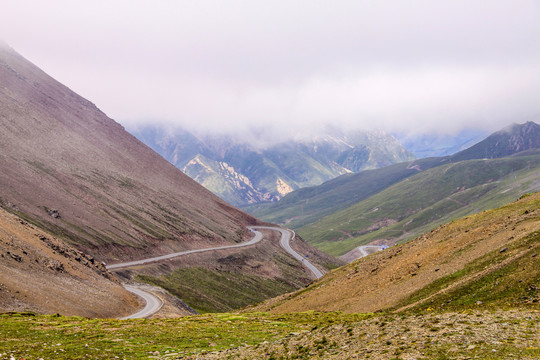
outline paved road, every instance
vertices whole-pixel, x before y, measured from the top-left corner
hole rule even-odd
[[[253,245],[261,241],[263,237],[261,233],[254,230],[253,227],[247,227],[254,233],[254,237],[250,241],[238,244],[209,248],[200,249],[196,249],[173,253],[165,255],[128,262],[114,264],[105,266],[110,270],[129,267],[160,261],[170,259],[181,256],[189,254],[218,250],[234,248],[243,247]]]
[[[321,278],[324,274],[310,262],[304,257],[298,253],[290,247],[290,240],[294,238],[295,234],[294,231],[286,229],[275,227],[271,227],[257,226],[256,229],[266,229],[275,231],[279,231],[281,233],[280,246],[286,251],[299,261],[309,270],[310,270],[317,279]]]
[[[254,237],[249,241],[244,243],[210,248],[189,250],[135,261],[108,265],[107,269],[116,269],[140,265],[178,257],[184,255],[202,252],[243,247],[253,245],[261,241],[264,235],[255,229],[266,229],[281,232],[280,246],[286,251],[303,264],[307,269],[311,271],[316,279],[321,278],[324,274],[305,258],[290,247],[290,241],[295,235],[294,231],[276,227],[256,226],[247,228],[254,233]],[[141,311],[121,319],[126,319],[143,318],[148,317],[160,310],[163,304],[160,299],[152,294],[132,285],[124,285],[125,289],[139,296],[146,301],[146,306]]]
[[[131,285],[123,285],[127,290],[136,295],[139,296],[145,300],[146,304],[144,308],[136,313],[120,319],[122,320],[129,319],[144,318],[148,317],[160,310],[163,305],[162,301],[154,295],[135,286]]]

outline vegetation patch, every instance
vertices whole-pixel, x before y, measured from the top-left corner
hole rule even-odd
[[[157,277],[146,275],[137,275],[138,280],[162,287],[181,299],[194,309],[200,313],[229,311],[241,308],[296,289],[284,280],[265,278],[257,275],[243,274],[239,272],[213,270],[200,267],[191,267],[177,270],[170,274]]]
[[[277,341],[291,334],[306,332],[315,327],[325,327],[336,321],[348,323],[357,322],[370,316],[368,315],[344,315],[333,313],[307,313],[275,315],[264,313],[232,314],[208,314],[177,319],[137,320],[88,319],[79,317],[64,317],[56,315],[38,315],[31,313],[9,313],[0,315],[0,358],[49,359],[112,359],[116,357],[133,359],[164,358],[175,358],[217,350]]]

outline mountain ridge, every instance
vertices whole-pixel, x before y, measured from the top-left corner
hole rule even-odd
[[[515,123],[506,127],[503,129],[492,134],[482,141],[464,150],[452,155],[453,161],[457,161],[482,158],[498,158],[508,156],[528,150],[540,148],[540,126],[532,121],[521,124]]]
[[[132,129],[132,133],[188,175],[224,199],[237,206],[261,202],[274,202],[296,189],[318,184],[342,174],[383,166],[412,158],[411,154],[406,151],[395,138],[381,131],[344,133],[334,130],[324,136],[304,137],[278,141],[277,145],[258,147],[254,145],[258,138],[250,135],[243,139],[227,135],[203,135],[197,136],[182,129],[172,130],[148,125]],[[192,163],[195,158],[198,163]]]

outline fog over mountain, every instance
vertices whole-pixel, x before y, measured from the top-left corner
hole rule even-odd
[[[540,112],[540,2],[529,0],[427,2],[418,0],[404,2],[382,1],[340,1],[336,3],[305,1],[275,1],[267,3],[241,0],[223,2],[214,0],[145,2],[141,1],[66,1],[5,0],[0,15],[0,38],[75,91],[92,100],[108,115],[128,127],[141,123],[157,123],[199,131],[226,133],[265,133],[270,142],[276,135],[292,137],[305,132],[323,132],[328,123],[343,129],[380,129],[392,133],[430,133],[454,135],[467,128],[491,132],[513,122],[521,123],[536,119]]]
[[[285,141],[281,136],[265,138],[260,134],[251,134],[245,137],[239,136],[196,135],[181,129],[170,130],[162,127],[146,125],[131,130],[132,134],[189,176],[214,193],[231,204],[238,206],[255,203],[276,201],[296,189],[319,184],[343,174],[381,167],[414,159],[413,155],[409,152],[392,136],[381,131],[364,132],[360,131],[344,133],[334,129],[328,129],[325,136],[310,137],[306,135]],[[268,146],[271,141],[275,142],[274,146]]]

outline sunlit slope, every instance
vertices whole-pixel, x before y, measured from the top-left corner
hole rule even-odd
[[[334,255],[341,255],[360,245],[372,242],[390,244],[410,239],[445,222],[476,212],[502,205],[526,192],[540,189],[540,155],[535,154],[492,160],[470,160],[433,168],[406,179],[388,188],[373,196],[337,213],[328,216],[317,222],[300,228],[298,232],[301,236],[320,249]]]
[[[462,308],[525,306],[539,308],[540,260],[537,255],[540,248],[540,193],[536,193],[494,210],[490,210],[451,222],[404,244],[398,245],[356,261],[332,272],[307,288],[271,301],[264,304],[256,309],[284,312],[313,310],[320,311],[368,312],[384,309],[403,310],[417,308],[464,309]]]

